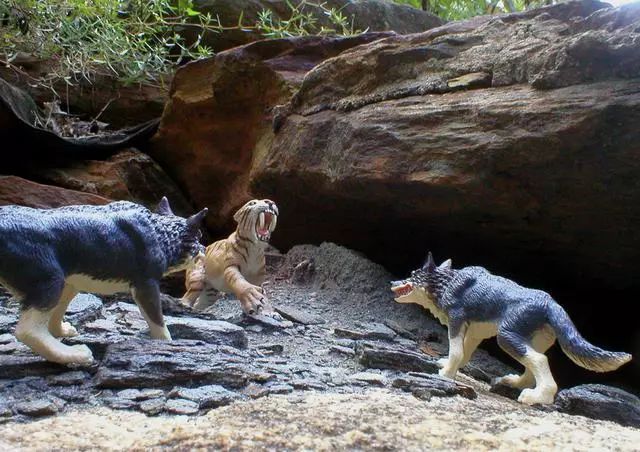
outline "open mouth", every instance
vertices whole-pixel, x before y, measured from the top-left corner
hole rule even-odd
[[[402,297],[408,295],[412,292],[413,288],[412,284],[407,282],[399,281],[396,282],[394,281],[391,288],[397,298]]]
[[[275,211],[271,209],[267,209],[259,213],[258,219],[256,223],[256,235],[258,239],[263,242],[268,242],[272,233],[276,226],[277,220],[277,215]]]

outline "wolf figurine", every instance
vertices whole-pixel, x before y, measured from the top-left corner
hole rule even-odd
[[[148,324],[152,338],[170,340],[171,336],[164,322],[159,295],[159,280],[166,274],[185,269],[204,248],[199,241],[201,237],[200,225],[206,213],[207,208],[187,219],[172,214],[167,198],[162,198],[155,214],[139,204],[123,201],[100,206],[79,205],[50,209],[38,209],[16,206],[0,207],[0,283],[22,303],[22,310],[15,332],[16,338],[47,360],[63,364],[87,364],[94,360],[91,351],[85,345],[67,346],[55,338],[75,336],[77,332],[74,327],[62,320],[70,302],[79,291],[107,294],[131,290],[135,301]]]
[[[437,267],[430,252],[428,258],[422,268],[412,272],[408,279],[392,282],[392,289],[397,303],[416,303],[431,311],[438,320],[448,327],[449,345],[449,357],[440,360],[440,375],[454,379],[457,371],[469,361],[474,351],[484,339],[497,336],[498,345],[526,368],[522,375],[509,375],[498,379],[500,383],[522,390],[518,400],[526,404],[550,404],[554,402],[557,386],[550,371],[545,353],[557,339],[564,353],[575,363],[587,369],[599,372],[612,371],[631,360],[631,354],[606,351],[590,344],[581,336],[565,311],[551,296],[543,291],[525,288],[508,279],[494,275],[482,267],[466,267],[459,270],[452,269],[450,259]]]

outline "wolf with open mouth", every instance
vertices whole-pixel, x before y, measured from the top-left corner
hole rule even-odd
[[[551,296],[543,291],[525,288],[510,280],[492,274],[482,267],[466,267],[459,270],[452,269],[450,260],[436,267],[430,252],[427,261],[421,269],[413,271],[408,279],[392,282],[392,288],[397,303],[416,303],[427,309],[444,325],[448,327],[449,345],[448,358],[440,359],[440,375],[455,379],[457,371],[469,361],[474,351],[484,339],[497,336],[498,345],[526,368],[522,375],[509,375],[501,378],[498,382],[522,390],[518,400],[526,404],[549,404],[554,402],[557,386],[550,371],[545,353],[557,339],[564,353],[574,362],[584,368],[598,372],[612,371],[631,360],[631,354],[606,351],[589,343],[581,336],[565,311]]]
[[[264,251],[276,226],[279,213],[278,207],[270,199],[254,200],[248,202],[234,214],[234,219],[237,223],[236,231],[227,238],[215,242],[207,247],[205,253],[198,258],[186,274],[186,292],[182,299],[183,303],[192,307],[206,307],[215,301],[216,291],[234,294],[238,299],[244,312],[251,315],[260,313],[277,317],[261,286],[266,276]]]

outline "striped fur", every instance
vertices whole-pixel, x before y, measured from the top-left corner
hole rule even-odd
[[[261,286],[266,276],[264,250],[277,223],[278,209],[274,202],[266,199],[249,201],[235,213],[234,219],[237,223],[236,231],[227,238],[213,243],[207,247],[204,255],[199,256],[194,265],[186,274],[186,292],[183,297],[183,302],[189,306],[203,308],[212,303],[217,291],[234,294],[239,300],[245,313],[256,313],[269,307]]]

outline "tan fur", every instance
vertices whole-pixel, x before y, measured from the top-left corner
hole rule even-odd
[[[221,292],[233,293],[239,300],[245,313],[273,312],[261,287],[266,276],[264,250],[268,242],[259,239],[257,231],[260,224],[260,213],[266,211],[275,212],[272,222],[267,228],[270,234],[275,228],[278,210],[274,203],[268,200],[252,200],[244,205],[233,217],[238,224],[236,231],[227,238],[215,242],[207,247],[204,255],[200,255],[186,274],[186,292],[183,297],[183,303],[193,307],[205,307],[213,301],[213,289]]]

